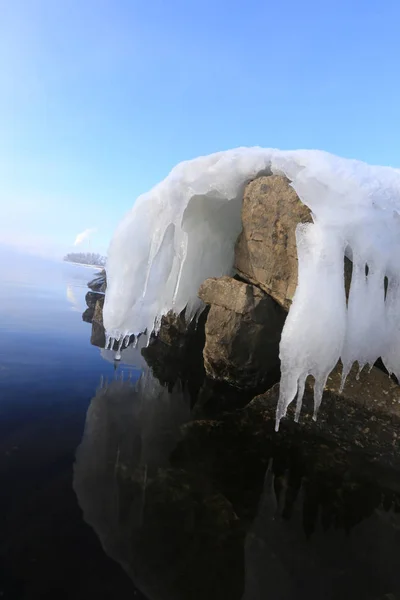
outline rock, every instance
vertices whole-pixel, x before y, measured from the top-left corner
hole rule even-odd
[[[400,469],[400,456],[398,452],[398,443],[400,420],[400,387],[379,369],[373,367],[371,371],[364,369],[357,380],[358,367],[354,366],[347,379],[343,393],[339,392],[341,377],[341,366],[337,366],[329,377],[325,389],[317,421],[312,421],[313,403],[313,378],[307,380],[302,410],[299,425],[293,422],[295,401],[289,406],[288,416],[281,421],[280,432],[304,436],[311,436],[333,442],[343,450],[360,452],[373,455],[374,462]],[[258,415],[264,425],[268,422],[272,429],[275,419],[275,414],[279,393],[279,383],[265,393],[255,398],[245,409],[248,415],[253,416]]]
[[[189,391],[196,394],[204,378],[204,370],[202,354],[205,341],[204,332],[207,309],[199,317],[197,323],[193,321],[187,325],[183,314],[177,315],[171,312],[163,317],[158,335],[152,336],[148,347],[143,348],[141,352],[146,362],[151,368],[154,376],[164,385],[171,387],[179,380],[188,384]]]
[[[103,326],[103,310],[105,298],[103,295],[102,297],[98,298],[95,304],[94,312],[93,317],[93,321],[94,321],[100,325]]]
[[[85,297],[86,303],[88,307],[82,315],[82,320],[89,323],[92,323],[96,310],[97,301],[101,301],[101,314],[104,302],[104,294],[98,293],[99,292],[88,291]],[[101,324],[102,322],[102,316],[101,318]]]
[[[92,290],[96,292],[100,292],[105,293],[107,285],[106,276],[106,272],[104,268],[95,278],[88,283],[88,287]]]
[[[105,331],[103,323],[103,316],[104,296],[100,297],[95,304],[92,321],[92,328],[91,339],[90,341],[92,345],[97,346],[101,348],[105,348]]]
[[[208,376],[214,379],[227,382],[241,388],[255,388],[271,380],[271,375],[275,375],[275,382],[279,377],[279,341],[285,318],[285,313],[275,301],[257,287],[226,276],[218,279],[212,278],[205,281],[200,288],[199,297],[207,304],[211,306],[205,325],[206,341],[203,353],[206,372]]]
[[[160,341],[169,346],[181,347],[185,344],[186,336],[188,332],[188,327],[185,319],[184,312],[179,315],[175,314],[173,311],[169,311],[167,314],[162,316],[160,329],[158,335]]]
[[[235,267],[242,278],[260,287],[271,296],[288,311],[297,285],[297,255],[295,235],[295,230],[298,223],[312,222],[311,214],[309,208],[302,204],[287,178],[283,176],[272,175],[258,178],[248,184],[245,190],[242,211],[243,230],[238,239],[235,251]]]
[[[85,299],[86,303],[89,308],[95,308],[97,301],[103,299],[103,304],[104,302],[104,295],[98,292],[90,291],[86,293]]]
[[[89,307],[83,312],[82,317],[83,322],[92,323],[94,312],[94,307]]]

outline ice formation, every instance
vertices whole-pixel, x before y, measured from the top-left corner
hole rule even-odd
[[[319,151],[285,151],[257,148],[239,148],[179,164],[162,183],[138,199],[115,233],[110,247],[107,266],[108,286],[104,310],[104,321],[109,340],[119,340],[121,347],[130,334],[157,329],[161,316],[171,309],[180,313],[186,306],[186,319],[195,318],[202,306],[196,292],[206,277],[216,277],[232,273],[235,241],[241,229],[241,209],[244,186],[259,174],[285,174],[300,198],[312,211],[313,224],[299,225],[296,232],[299,262],[298,286],[282,335],[280,350],[281,366],[280,397],[277,410],[277,428],[289,405],[297,396],[296,420],[300,413],[305,381],[308,375],[314,375],[314,418],[318,411],[327,377],[341,357],[343,364],[343,380],[354,362],[358,361],[360,368],[373,364],[380,355],[388,369],[400,379],[400,171],[389,167],[377,167],[353,160],[344,159]],[[344,255],[354,262],[351,288],[347,306],[344,285]]]

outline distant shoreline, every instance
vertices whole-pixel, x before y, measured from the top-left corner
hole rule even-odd
[[[103,270],[105,268],[102,266],[94,265],[82,263],[70,261],[62,261],[64,262],[75,265],[80,266],[87,267],[99,270]]]

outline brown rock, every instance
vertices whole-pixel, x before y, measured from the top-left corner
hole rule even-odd
[[[93,317],[93,321],[94,321],[100,325],[103,326],[103,314],[104,300],[105,300],[104,296],[100,298],[99,298],[96,303],[95,305]]]
[[[289,406],[288,416],[281,421],[280,434],[287,432],[296,433],[303,436],[314,435],[322,439],[334,441],[337,445],[346,450],[356,450],[374,454],[376,460],[399,466],[400,458],[398,451],[398,434],[400,422],[400,387],[391,380],[388,375],[374,366],[370,372],[365,368],[357,379],[358,368],[354,366],[347,378],[343,393],[339,392],[342,368],[340,363],[329,376],[316,423],[312,420],[313,408],[313,379],[308,377],[299,424],[293,422],[295,401]],[[265,393],[255,398],[246,408],[247,414],[260,417],[264,423],[269,422],[273,425],[279,394],[279,383]]]
[[[88,287],[95,292],[98,292],[105,293],[107,286],[106,272],[104,268],[94,279],[89,282],[88,283]]]
[[[184,345],[188,331],[188,326],[185,319],[184,312],[178,315],[170,310],[167,314],[162,316],[160,329],[158,335],[160,341],[169,346],[180,346]]]
[[[295,232],[297,223],[312,222],[311,214],[309,208],[302,204],[287,178],[283,176],[272,175],[261,177],[249,183],[245,190],[242,211],[243,230],[237,241],[235,253],[235,266],[239,274],[246,280],[259,286],[288,311],[297,285],[297,254]]]
[[[206,372],[209,377],[243,388],[255,388],[271,380],[272,373],[277,376],[279,369],[279,343],[285,317],[284,311],[266,294],[255,286],[238,281],[229,277],[224,277],[217,279],[212,278],[205,281],[200,288],[198,297],[211,306],[205,326],[206,340],[203,353]]]
[[[103,300],[103,304],[104,302],[104,295],[100,293],[92,291],[88,291],[85,297],[85,299],[86,303],[89,308],[93,308],[94,309],[96,304],[98,300]]]
[[[91,344],[104,349],[106,340],[105,335],[105,331],[103,323],[103,316],[104,296],[97,300],[94,310],[92,321]]]

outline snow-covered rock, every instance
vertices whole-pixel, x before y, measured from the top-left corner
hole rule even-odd
[[[249,181],[261,175],[275,174],[287,177],[300,200],[310,209],[313,223],[300,224],[295,232],[299,265],[298,284],[283,332],[280,349],[282,375],[277,416],[277,425],[296,395],[298,418],[306,378],[310,373],[315,377],[314,396],[316,417],[327,377],[341,356],[345,375],[355,360],[362,366],[374,363],[380,355],[389,371],[400,374],[400,171],[392,168],[370,166],[358,161],[344,159],[319,151],[282,151],[258,148],[242,148],[195,159],[178,165],[163,182],[138,199],[118,228],[111,243],[107,266],[108,285],[104,310],[104,322],[109,339],[119,340],[121,346],[133,334],[158,328],[162,316],[171,310],[178,314],[186,307],[186,317],[189,321],[197,316],[202,306],[196,294],[204,279],[231,274],[234,262],[234,246],[241,229],[241,211],[244,188]],[[344,255],[352,259],[354,267],[351,290],[347,307],[344,285]],[[387,296],[384,287],[385,277],[388,281]]]

